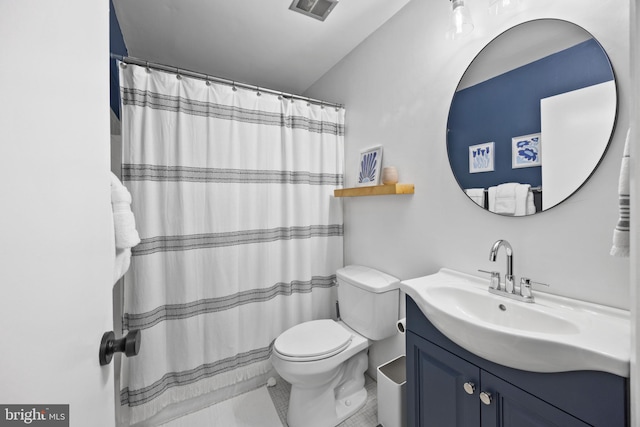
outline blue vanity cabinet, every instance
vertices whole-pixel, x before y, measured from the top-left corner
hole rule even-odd
[[[481,385],[482,390],[491,394],[492,399],[489,405],[484,405],[481,414],[481,426],[514,427],[589,427],[590,425],[572,416],[550,404],[536,397],[485,371],[482,371]]]
[[[437,330],[422,313],[413,300],[407,296],[406,356],[407,360],[407,419],[409,427],[629,427],[629,389],[628,379],[602,372],[586,371],[551,373],[535,373],[505,367],[476,356],[451,341]],[[479,394],[484,392],[490,395],[490,400],[485,396],[482,402]]]
[[[407,335],[408,389],[409,407],[408,418],[409,426],[425,427],[589,427],[589,425],[499,378],[489,373],[409,331]],[[491,399],[488,405],[480,400],[480,392],[489,393]]]
[[[478,397],[478,388],[480,381],[480,368],[450,353],[412,333],[406,333],[407,345],[407,397],[414,403],[413,410],[409,410],[407,416],[408,426],[433,427],[480,427],[480,420],[481,403]],[[469,394],[464,391],[465,384],[475,392]]]

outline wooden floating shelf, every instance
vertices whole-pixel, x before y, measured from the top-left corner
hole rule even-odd
[[[414,194],[414,184],[399,184],[371,186],[349,188],[337,189],[334,190],[334,197],[351,197],[368,196],[385,195],[408,194]]]

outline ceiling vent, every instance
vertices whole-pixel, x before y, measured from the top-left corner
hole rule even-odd
[[[337,4],[339,0],[294,0],[289,9],[319,20],[323,22]]]

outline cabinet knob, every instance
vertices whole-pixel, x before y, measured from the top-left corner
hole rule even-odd
[[[466,393],[470,395],[474,394],[476,387],[475,389],[475,384],[471,382],[465,382],[463,386],[464,389]]]
[[[483,404],[488,405],[490,405],[492,401],[492,395],[489,393],[484,391],[479,394],[479,397]]]

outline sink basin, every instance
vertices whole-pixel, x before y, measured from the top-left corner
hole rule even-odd
[[[485,359],[513,368],[536,372],[556,372],[582,370],[598,370],[628,377],[630,366],[630,317],[628,311],[534,291],[535,303],[525,303],[489,293],[489,280],[442,268],[438,273],[401,282],[400,288],[414,300],[431,323],[453,342]]]
[[[527,304],[514,304],[504,301],[499,298],[487,298],[486,289],[449,287],[435,287],[428,290],[431,299],[438,302],[439,306],[455,307],[475,323],[478,324],[483,322],[521,331],[560,334],[575,334],[580,332],[579,328],[574,323],[552,312]]]

